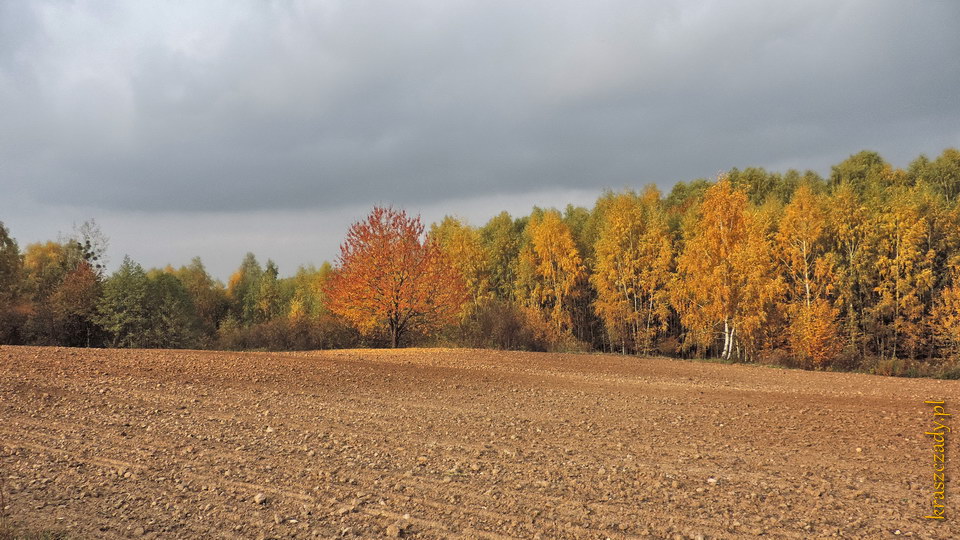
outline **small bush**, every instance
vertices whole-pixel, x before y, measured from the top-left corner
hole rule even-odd
[[[788,367],[793,368],[802,367],[800,363],[789,351],[781,348],[767,350],[761,351],[757,357],[757,363],[763,365]]]
[[[922,361],[897,358],[889,358],[881,359],[874,356],[865,360],[861,370],[869,373],[878,375],[913,378],[924,377],[946,379],[960,379],[960,363],[952,359],[929,359]]]
[[[919,362],[915,360],[899,358],[884,358],[882,359],[874,357],[867,360],[865,367],[867,372],[878,375],[900,377],[914,378],[921,377],[934,377],[940,372],[939,365],[935,362]]]
[[[938,377],[944,379],[956,380],[960,380],[960,361],[948,366],[944,366],[939,372]]]
[[[27,320],[27,314],[14,309],[4,309],[0,304],[0,343],[5,344],[18,345],[26,343],[26,337],[24,331]]]
[[[885,376],[902,376],[905,372],[906,368],[904,359],[894,358],[888,358],[870,357],[865,360],[863,367],[868,373]]]
[[[328,315],[324,315],[316,319],[297,319],[279,318],[266,322],[244,327],[232,319],[227,319],[219,329],[215,347],[230,350],[309,350],[343,348],[350,348],[358,346],[360,338],[357,332],[335,317]]]
[[[830,371],[854,371],[862,367],[863,367],[863,361],[859,352],[850,346],[840,351],[840,352],[830,365]]]
[[[656,350],[660,355],[669,356],[676,356],[680,354],[682,345],[679,339],[673,336],[669,336],[656,341]]]
[[[546,351],[550,349],[550,344],[541,329],[532,324],[527,313],[513,303],[500,300],[491,300],[475,308],[460,325],[455,341],[464,346],[479,348],[491,348],[509,350]]]

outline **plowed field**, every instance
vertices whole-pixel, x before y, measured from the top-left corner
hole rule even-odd
[[[65,531],[74,538],[449,537],[474,538],[821,538],[960,538],[960,492],[947,490],[947,521],[924,520],[933,503],[933,440],[923,434],[934,426],[934,413],[924,400],[946,400],[946,410],[960,416],[960,382],[904,379],[603,355],[567,355],[443,349],[365,350],[299,353],[252,353],[0,347],[0,470],[10,518],[23,528]],[[947,433],[947,477],[958,479],[957,433]],[[960,427],[957,416],[939,419]]]

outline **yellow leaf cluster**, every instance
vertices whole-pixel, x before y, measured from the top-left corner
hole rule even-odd
[[[532,215],[525,230],[527,243],[521,250],[519,256],[519,269],[517,297],[526,305],[537,309],[549,319],[560,335],[569,333],[571,325],[570,306],[585,277],[585,267],[568,226],[564,223],[559,212],[555,210],[549,210]]]
[[[769,246],[763,229],[749,212],[746,193],[733,187],[726,178],[722,178],[706,192],[695,221],[678,259],[678,266],[673,285],[673,298],[683,323],[691,333],[690,339],[700,345],[709,345],[719,333],[724,341],[721,356],[725,359],[750,357],[754,335],[766,320],[769,306],[781,285],[775,275]]]
[[[619,342],[622,350],[649,354],[657,331],[664,328],[669,310],[669,303],[666,291],[673,257],[669,232],[660,203],[660,193],[651,187],[641,196],[631,192],[613,195],[606,203],[595,248],[593,272],[590,280],[598,293],[594,308],[606,325],[612,342]]]

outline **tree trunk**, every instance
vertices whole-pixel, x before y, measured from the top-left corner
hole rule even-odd
[[[399,339],[399,329],[397,323],[391,323],[390,327],[391,347],[395,349],[398,347]]]
[[[723,360],[729,360],[730,354],[732,348],[731,337],[731,329],[728,320],[724,320],[724,342],[723,351],[721,356]]]

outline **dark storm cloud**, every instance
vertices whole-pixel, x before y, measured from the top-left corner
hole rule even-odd
[[[825,168],[864,147],[878,150],[895,164],[960,143],[960,32],[960,4],[884,2],[554,2],[499,2],[181,3],[0,3],[0,182],[10,198],[52,205],[78,205],[106,210],[219,212],[343,207],[374,202],[419,203],[486,194],[572,188],[595,189],[657,182],[664,186],[737,166]]]

